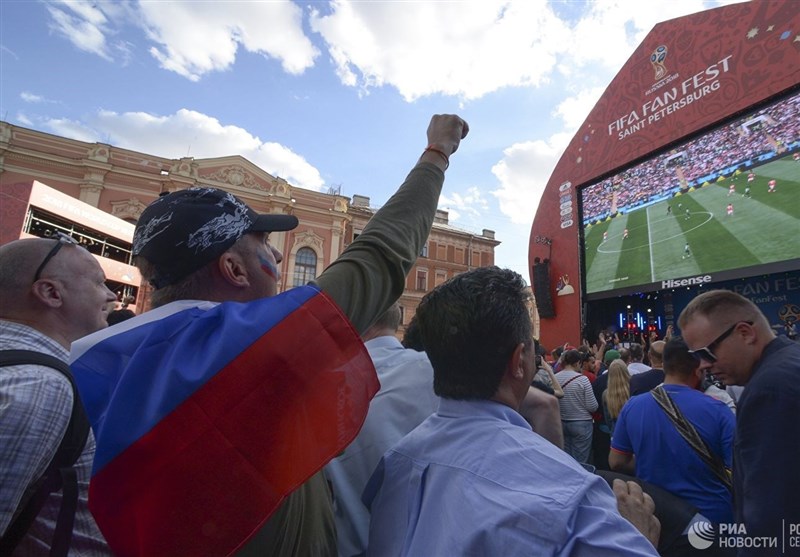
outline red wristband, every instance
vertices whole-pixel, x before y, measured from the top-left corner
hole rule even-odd
[[[449,166],[449,158],[447,154],[434,144],[430,144],[424,149],[423,153],[430,151],[434,152],[441,156],[445,162],[445,171]]]

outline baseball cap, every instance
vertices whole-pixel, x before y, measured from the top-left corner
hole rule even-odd
[[[604,364],[608,364],[614,360],[620,358],[620,352],[614,349],[610,349],[612,350],[607,350],[604,355]]]
[[[153,202],[143,211],[134,231],[132,250],[133,256],[141,256],[155,266],[156,274],[150,281],[154,288],[158,289],[175,283],[219,257],[244,235],[251,232],[268,232],[293,230],[298,224],[298,220],[294,215],[280,214],[259,214],[231,193],[215,188],[194,187],[164,195]]]

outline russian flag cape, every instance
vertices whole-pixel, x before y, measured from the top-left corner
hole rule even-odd
[[[331,298],[310,285],[277,296],[246,303],[175,302],[73,343],[72,368],[96,438],[97,447],[89,490],[89,507],[114,553],[123,556],[227,556],[243,545],[269,517],[285,497],[351,443],[364,421],[369,403],[379,387],[374,367],[356,331]]]

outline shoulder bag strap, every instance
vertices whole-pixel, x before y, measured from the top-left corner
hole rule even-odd
[[[693,425],[687,421],[675,403],[663,387],[659,386],[650,391],[651,394],[670,419],[677,430],[683,438],[697,454],[709,467],[714,474],[726,487],[730,491],[732,491],[731,475],[721,458],[710,450],[707,444],[701,437]]]
[[[582,374],[580,374],[575,376],[574,376],[567,381],[561,386],[562,390],[566,388],[567,384],[568,385],[574,380],[582,376]]]

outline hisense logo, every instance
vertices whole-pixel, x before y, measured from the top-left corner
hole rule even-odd
[[[662,289],[673,288],[702,284],[706,283],[711,282],[713,276],[709,275],[700,276],[677,280],[673,279],[669,279],[662,282]]]

